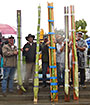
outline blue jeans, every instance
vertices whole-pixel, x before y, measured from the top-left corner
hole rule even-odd
[[[15,67],[8,67],[10,68],[6,67],[3,69],[3,74],[2,87],[2,92],[6,92],[7,90],[7,81],[9,81],[9,87],[8,85],[9,91],[13,91],[13,82],[15,71],[16,70]]]
[[[47,77],[46,76],[47,71],[48,63],[42,63],[42,68],[43,80],[43,84],[46,84]]]

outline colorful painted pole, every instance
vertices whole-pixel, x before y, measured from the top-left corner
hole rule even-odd
[[[49,30],[48,34],[48,38],[50,42],[49,49],[49,61],[50,75],[50,83],[51,97],[51,101],[58,101],[58,92],[57,81],[57,77],[56,62],[56,52],[54,40],[55,38],[54,27],[54,23],[53,8],[53,3],[48,3],[48,30]]]
[[[36,62],[35,69],[34,82],[34,102],[37,102],[38,101],[38,97],[39,83],[39,73],[38,75],[39,67],[39,41],[40,37],[39,39],[40,35],[40,22],[41,10],[41,6],[38,6],[38,20],[37,33],[37,42],[36,55]]]
[[[41,44],[44,40],[43,39],[44,34],[44,30],[42,28],[40,31],[40,42]]]
[[[70,72],[69,67],[69,50],[68,46],[69,40],[69,7],[64,7],[65,23],[65,34],[66,38],[65,42],[66,40],[65,51],[65,85],[64,89],[65,93],[65,101],[70,101],[70,95],[69,82],[69,70]]]
[[[86,42],[88,46],[88,50],[87,57],[87,65],[90,70],[90,53],[89,55],[90,51],[90,38],[88,38],[87,37]]]
[[[18,80],[19,88],[23,90],[24,91],[26,91],[23,86],[23,84],[21,74],[21,10],[17,10],[17,32],[18,36],[17,34],[18,46],[18,57],[17,70]]]
[[[70,6],[71,14],[71,24],[72,36],[72,40],[73,44],[72,49],[72,55],[73,59],[72,57],[73,63],[73,87],[74,89],[73,90],[74,100],[78,100],[79,98],[79,87],[78,74],[78,60],[77,55],[76,42],[76,38],[75,25],[75,17],[74,12],[75,14],[74,7],[75,6]]]

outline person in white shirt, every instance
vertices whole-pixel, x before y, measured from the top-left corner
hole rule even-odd
[[[61,85],[65,86],[64,85],[64,72],[65,66],[65,62],[64,59],[65,61],[64,56],[65,51],[64,53],[65,43],[63,42],[64,38],[63,37],[57,40],[56,49],[56,56],[57,70],[57,74],[58,86]]]

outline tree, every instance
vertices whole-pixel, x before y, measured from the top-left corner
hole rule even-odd
[[[86,28],[87,24],[85,20],[83,18],[82,20],[76,21],[75,24],[76,32],[80,31],[84,33],[83,38],[84,39],[88,38],[88,35],[86,35],[87,31]]]
[[[83,18],[82,20],[76,21],[75,24],[76,31],[80,28],[82,30],[86,30],[87,23],[86,22]]]
[[[76,20],[75,25],[76,30],[78,30],[80,26],[79,25],[79,21],[77,21]]]
[[[87,25],[86,21],[83,19],[82,18],[81,29],[84,29],[85,30]]]

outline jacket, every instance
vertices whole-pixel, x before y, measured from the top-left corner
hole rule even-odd
[[[23,56],[25,56],[26,63],[28,63],[35,62],[36,56],[36,43],[32,43],[32,45],[29,44],[31,43],[26,43],[23,48]],[[29,51],[25,51],[26,48],[29,48]]]
[[[14,55],[14,51],[17,51],[17,47],[15,46],[14,45],[12,49],[11,45],[7,44],[6,44],[2,47],[3,61],[3,67],[16,67],[17,65],[17,55]]]
[[[46,63],[44,62],[49,63],[49,55],[48,46],[44,44],[46,43],[44,41],[41,46],[42,56],[42,62]]]
[[[80,51],[77,47],[77,51],[78,61],[78,67],[82,69],[86,68],[85,67],[85,51]],[[85,47],[86,49],[87,46],[85,41],[81,38],[80,40],[77,40],[77,45],[82,48]]]

